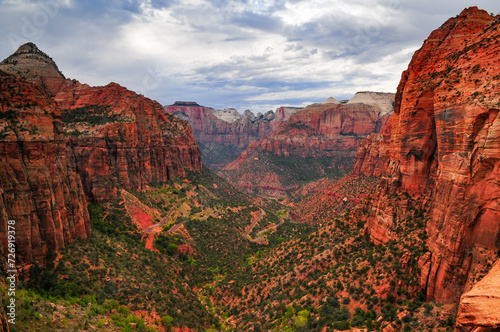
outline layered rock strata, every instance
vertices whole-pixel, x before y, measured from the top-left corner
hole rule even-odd
[[[0,69],[24,77],[43,88],[57,103],[62,111],[62,121],[67,142],[68,158],[71,166],[80,174],[86,194],[91,198],[100,201],[115,197],[118,187],[139,190],[146,187],[148,183],[166,181],[185,174],[185,170],[201,170],[202,164],[199,149],[193,138],[191,128],[188,123],[165,113],[160,104],[114,83],[99,87],[92,87],[74,80],[65,79],[53,61],[33,44],[29,43],[20,47],[15,53],[0,64]]]
[[[491,269],[489,273],[480,281],[475,284],[471,290],[461,296],[460,304],[457,319],[457,327],[456,331],[460,332],[479,331],[487,332],[488,331],[494,331],[500,329],[500,316],[499,312],[500,304],[500,259]]]
[[[29,43],[22,46],[11,56],[0,63],[0,69],[13,75],[1,72],[0,100],[1,104],[0,131],[0,238],[3,248],[7,248],[8,220],[15,220],[17,262],[21,268],[34,260],[42,264],[49,250],[57,251],[76,237],[86,238],[90,233],[87,199],[101,201],[114,198],[119,188],[139,190],[147,187],[149,183],[167,181],[176,176],[183,176],[187,170],[201,170],[202,164],[199,149],[194,140],[189,124],[166,113],[161,105],[114,83],[101,87],[92,87],[64,77],[50,58],[33,44]]]
[[[293,115],[285,122],[281,123],[273,134],[250,144],[240,157],[224,168],[221,174],[249,190],[263,190],[273,196],[282,195],[284,191],[299,188],[301,182],[318,179],[322,177],[349,171],[352,166],[356,152],[362,140],[370,134],[379,132],[392,112],[381,108],[377,103],[372,105],[357,102],[342,104],[331,97],[324,102],[310,105]],[[395,94],[366,92],[357,94],[359,99],[364,94],[376,95],[386,99],[391,106]],[[306,177],[298,173],[308,172]],[[291,179],[291,175],[299,180]],[[309,164],[306,168],[303,164]]]

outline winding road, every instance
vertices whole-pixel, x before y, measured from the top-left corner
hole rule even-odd
[[[262,234],[272,229],[276,229],[276,228],[284,223],[284,219],[280,217],[280,219],[279,217],[280,222],[279,224],[268,227],[262,230],[257,233],[257,237],[255,239],[251,239],[249,238],[250,241],[260,243],[265,241],[265,240],[262,236]],[[257,223],[262,219],[265,214],[265,211],[259,208],[261,210],[261,214],[250,226],[249,230],[246,231],[243,236],[246,238]],[[289,211],[287,211],[287,218],[289,218]]]
[[[265,240],[261,235],[261,234],[266,232],[272,229],[276,229],[279,226],[284,223],[284,219],[282,218],[278,218],[280,219],[280,223],[277,225],[271,226],[262,230],[257,233],[257,237],[252,241],[258,242],[262,242]]]
[[[144,232],[143,237],[147,234],[154,233],[153,228],[161,226],[163,226],[171,215],[175,212],[176,208],[182,203],[184,199],[181,199],[172,207],[164,218],[158,223],[153,225],[146,228]],[[171,232],[177,229],[183,224],[187,221],[187,220],[179,223],[175,225],[171,228]],[[197,194],[193,191],[196,189],[196,185],[191,191],[191,196],[192,197],[188,198],[192,200]]]
[[[243,235],[244,238],[248,238],[247,237],[257,223],[262,219],[265,214],[265,211],[263,209],[259,208],[259,209],[261,213],[259,217],[254,221],[251,223],[249,228]]]
[[[161,222],[148,227],[148,228],[145,229],[144,234],[150,233],[154,233],[152,229],[156,227],[163,226],[171,215],[174,213],[176,208],[181,204],[182,200],[180,200],[171,208],[167,214],[162,220]]]

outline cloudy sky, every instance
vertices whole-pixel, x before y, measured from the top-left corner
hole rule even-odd
[[[266,111],[283,105],[302,106],[332,97],[348,99],[357,91],[369,90],[395,92],[402,71],[406,68],[413,53],[433,30],[465,8],[474,5],[495,14],[500,13],[500,0],[463,1],[459,0],[422,1],[402,0],[233,0],[97,0],[93,1],[73,0],[0,0],[0,58],[6,58],[24,42],[31,41],[53,58],[66,76],[93,85],[104,85],[110,82],[116,82],[164,104],[171,104],[177,100],[192,101],[216,108],[234,107],[239,110]]]

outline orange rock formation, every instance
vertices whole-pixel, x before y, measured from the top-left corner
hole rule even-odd
[[[491,16],[486,12],[472,6],[434,31],[415,54],[407,70],[403,73],[396,96],[395,112],[391,120],[390,134],[373,136],[362,144],[355,168],[356,172],[368,175],[384,173],[382,182],[375,196],[373,211],[368,223],[368,231],[375,242],[385,242],[397,236],[389,199],[385,194],[389,192],[407,192],[414,196],[423,195],[426,199],[430,219],[427,224],[429,254],[423,267],[422,287],[426,289],[428,298],[446,302],[457,302],[463,292],[469,290],[487,263],[496,260],[500,246],[500,91],[500,45],[497,41],[500,37],[500,17]]]

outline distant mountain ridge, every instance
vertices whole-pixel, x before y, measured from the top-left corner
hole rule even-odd
[[[214,169],[222,168],[238,157],[243,150],[252,142],[260,139],[265,136],[270,135],[277,127],[279,123],[285,121],[294,113],[302,109],[301,108],[291,107],[280,107],[275,112],[269,111],[264,114],[260,113],[256,115],[248,110],[244,111],[242,115],[235,108],[220,110],[216,110],[210,107],[201,106],[194,102],[177,101],[173,105],[163,106],[166,112],[189,122],[193,129],[193,134],[196,141],[200,147],[202,156],[206,165]]]
[[[388,93],[364,92],[356,94],[353,98],[354,102],[341,103],[330,97],[325,102],[313,104],[295,113],[286,121],[279,124],[277,129],[272,134],[250,144],[244,152],[233,162],[221,170],[221,174],[250,191],[256,191],[266,195],[276,196],[283,196],[287,190],[296,189],[304,182],[335,174],[339,175],[349,171],[353,164],[357,149],[363,138],[373,133],[378,133],[387,120],[391,113],[390,107],[393,107],[394,94]],[[356,102],[357,99],[365,103]]]

